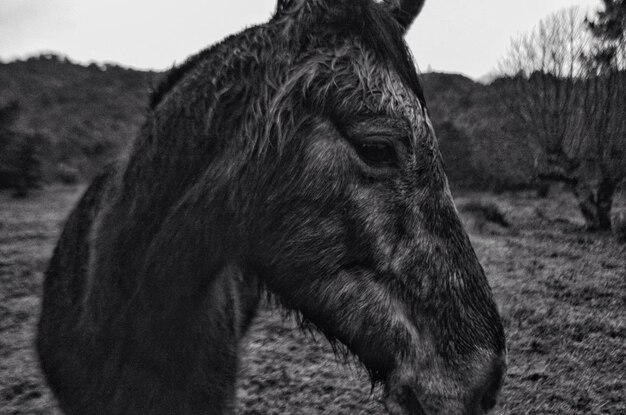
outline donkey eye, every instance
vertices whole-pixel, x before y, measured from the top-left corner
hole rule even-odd
[[[398,159],[395,147],[392,143],[387,140],[381,139],[369,139],[371,140],[360,141],[355,144],[356,149],[361,158],[366,162],[374,166],[389,167],[398,166]]]

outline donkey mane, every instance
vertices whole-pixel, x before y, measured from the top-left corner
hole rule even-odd
[[[336,18],[331,26],[335,29],[335,33],[349,36],[357,35],[372,52],[389,68],[394,69],[402,80],[418,98],[422,108],[426,110],[426,102],[421,84],[416,72],[413,56],[403,40],[402,27],[381,5],[368,0],[358,0],[353,7],[355,12]],[[301,8],[306,7],[305,2],[285,0],[279,4],[272,19],[264,25],[254,26],[232,35],[220,42],[202,50],[187,59],[181,64],[171,68],[152,92],[150,99],[150,110],[155,109],[169,92],[177,86],[183,79],[203,62],[210,59],[219,50],[232,50],[233,43],[242,43],[242,38],[250,37],[267,36],[262,31],[272,25],[285,25],[285,19],[291,19]],[[308,50],[307,46],[316,46],[304,43],[299,49]],[[305,33],[306,29],[302,28],[300,32]],[[330,16],[323,16],[324,21]],[[309,26],[317,22],[311,21]],[[315,41],[313,36],[309,41]]]
[[[187,58],[182,64],[174,66],[167,71],[158,84],[153,90],[151,95],[149,108],[154,109],[163,99],[166,94],[191,70],[201,61],[209,57],[214,52],[215,44],[202,50],[198,53]]]
[[[258,30],[259,26],[246,29],[238,33],[228,36],[220,42],[212,45],[189,57],[185,61],[179,65],[175,65],[167,71],[158,84],[153,90],[151,95],[149,108],[154,109],[158,106],[169,92],[176,87],[178,83],[197,67],[201,63],[209,59],[219,50],[230,50],[231,43],[237,43],[246,32]]]

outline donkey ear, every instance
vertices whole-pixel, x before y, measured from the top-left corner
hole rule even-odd
[[[275,15],[279,15],[283,14],[300,7],[307,1],[305,0],[277,0],[276,9]]]
[[[383,0],[386,7],[402,28],[406,31],[420,12],[426,0]]]

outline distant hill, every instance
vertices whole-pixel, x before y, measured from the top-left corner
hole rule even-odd
[[[453,185],[464,187],[500,189],[526,187],[533,183],[533,165],[536,151],[524,131],[518,125],[506,107],[502,104],[501,91],[496,83],[485,85],[458,74],[428,73],[422,75],[425,92],[430,114],[438,137],[448,176]]]
[[[79,179],[88,179],[108,160],[115,156],[136,134],[144,119],[145,109],[149,94],[158,74],[129,69],[114,65],[78,65],[55,55],[43,55],[26,60],[0,64],[0,104],[17,101],[21,112],[15,127],[22,132],[39,135],[44,141],[44,148],[41,153],[46,180],[57,181],[59,175],[74,175]]]
[[[134,138],[143,122],[150,92],[163,73],[133,70],[114,65],[80,65],[55,55],[42,55],[26,60],[0,64],[0,106],[17,101],[21,110],[15,127],[26,136],[37,136],[42,147],[39,153],[42,163],[44,179],[49,182],[60,181],[87,180],[109,160],[116,156]],[[475,82],[461,75],[438,73],[425,73],[422,78],[431,116],[438,135],[448,174],[453,186],[492,187],[500,182],[511,184],[524,184],[530,181],[529,168],[532,158],[502,108],[498,108],[493,87]]]

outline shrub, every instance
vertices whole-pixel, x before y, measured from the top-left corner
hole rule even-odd
[[[40,136],[15,133],[11,137],[7,145],[3,147],[3,152],[0,156],[0,188],[10,188],[15,189],[17,195],[26,195],[29,189],[38,188],[42,180],[41,148],[43,140]]]
[[[504,227],[509,227],[510,224],[503,213],[500,210],[496,204],[492,202],[475,201],[471,201],[459,207],[461,211],[471,213],[485,220],[485,221],[494,223]]]
[[[542,182],[544,183],[538,183],[536,189],[536,196],[539,198],[547,198],[549,194],[550,190],[550,184],[548,183]]]
[[[80,181],[80,176],[79,172],[76,168],[64,163],[60,163],[56,168],[54,173],[55,179],[64,184],[69,185],[74,185]]]
[[[613,233],[618,241],[618,242],[622,243],[626,243],[626,211],[622,211],[614,216],[612,224]]]

